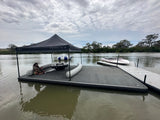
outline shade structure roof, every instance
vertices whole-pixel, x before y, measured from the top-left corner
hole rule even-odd
[[[66,41],[60,37],[56,34],[54,35],[50,38],[41,42],[34,44],[26,46],[21,47],[17,47],[16,50],[19,53],[38,53],[53,52],[69,52],[67,51],[72,52],[80,52],[81,50],[81,49],[77,47]]]

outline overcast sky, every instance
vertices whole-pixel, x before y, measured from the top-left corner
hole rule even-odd
[[[55,34],[57,34],[64,39],[80,47],[85,45],[88,42],[96,41],[101,43],[105,45],[111,45],[121,40],[126,39],[130,41],[135,44],[143,39],[148,34],[156,33],[160,33],[160,0],[0,0],[0,48],[8,47],[8,44],[15,44],[19,46],[26,44],[36,43],[47,39]]]

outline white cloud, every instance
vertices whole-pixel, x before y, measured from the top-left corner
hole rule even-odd
[[[63,1],[55,0],[46,0],[48,1],[40,0],[16,0],[12,1],[8,0],[4,0],[0,2],[0,11],[1,15],[0,20],[7,23],[23,23],[24,18],[26,20],[35,21],[39,24],[43,25],[44,30],[48,32],[69,32],[69,33],[81,30],[89,29],[126,29],[135,31],[139,31],[150,32],[159,30],[160,24],[158,20],[160,19],[160,4],[159,0],[89,0],[91,1],[83,0],[61,0]],[[58,26],[53,26],[56,25]]]
[[[146,33],[151,33],[160,31],[160,0],[0,0],[0,23],[9,25],[11,24],[15,26],[19,29],[27,28],[27,30],[38,31],[43,31],[49,33],[65,33],[76,34],[87,31],[92,30],[96,31],[97,30],[121,30],[138,31]],[[40,27],[34,27],[38,25]]]

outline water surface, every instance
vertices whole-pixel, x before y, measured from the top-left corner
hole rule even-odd
[[[104,90],[94,89],[75,87],[52,85],[47,84],[29,83],[22,83],[18,82],[17,77],[16,59],[14,55],[0,55],[0,120],[32,120],[34,119],[41,120],[91,120],[130,120],[140,119],[141,120],[159,120],[160,116],[160,97],[158,94],[150,92],[147,94],[121,92]],[[137,60],[139,59],[139,67],[143,68],[156,73],[160,74],[160,53],[124,53],[119,56],[132,61],[136,65]],[[32,69],[33,62],[38,62],[41,66],[55,61],[56,57],[64,55],[66,54],[55,54],[51,61],[51,54],[37,54],[35,55],[19,55],[20,64],[20,68],[21,74],[25,74],[27,70]],[[106,54],[103,53],[99,54],[82,54],[83,57],[82,62],[85,65],[97,65],[96,61],[100,60],[103,57],[115,57],[119,54],[114,53],[110,53]],[[76,64],[81,61],[80,54],[72,54],[73,58],[71,64]]]

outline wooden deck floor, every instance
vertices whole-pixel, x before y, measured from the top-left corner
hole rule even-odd
[[[103,88],[119,90],[135,91],[142,92],[146,92],[148,88],[143,84],[140,82],[135,78],[123,71],[118,68],[114,67],[100,66],[83,66],[82,70],[75,76],[71,78],[71,80],[70,82],[68,78],[66,78],[66,74],[67,68],[66,70],[56,71],[54,70],[43,75],[37,75],[27,76],[25,75],[20,77],[19,80],[26,81],[41,82],[59,84],[71,85],[80,86],[85,86],[90,87]]]

